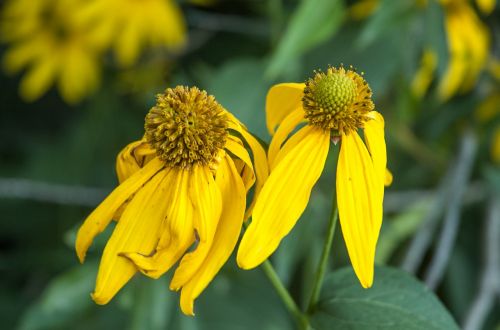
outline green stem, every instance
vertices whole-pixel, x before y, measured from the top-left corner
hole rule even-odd
[[[309,325],[307,317],[301,311],[283,284],[280,279],[269,260],[266,260],[262,265],[262,269],[274,287],[277,293],[290,313],[295,317],[301,329],[308,329]]]
[[[323,282],[329,258],[334,235],[337,221],[338,219],[338,211],[336,197],[336,191],[334,188],[332,199],[332,208],[328,224],[327,235],[325,239],[321,256],[320,261],[318,265],[311,295],[307,309],[308,314],[310,314],[316,306],[317,302],[318,302]],[[340,150],[340,145],[333,150],[335,162],[334,175],[334,179]]]
[[[328,226],[327,236],[324,243],[321,258],[317,270],[315,278],[314,284],[307,311],[310,312],[314,309],[319,299],[320,293],[324,278],[329,258],[334,235],[337,221],[338,217],[338,211],[335,200],[334,203]]]

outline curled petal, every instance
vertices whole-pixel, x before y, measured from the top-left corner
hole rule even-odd
[[[174,263],[178,261],[195,240],[193,222],[194,208],[189,197],[189,171],[183,170],[172,169],[165,181],[168,186],[172,189],[164,201],[167,206],[166,215],[160,230],[161,235],[155,252],[151,255],[146,255],[135,252],[131,253],[123,253],[122,255],[130,259],[143,274],[152,278],[158,278],[170,269]]]
[[[149,146],[149,144],[142,140],[138,140],[140,141],[135,141],[129,144],[118,154],[116,162],[116,170],[119,181],[121,183],[141,168],[155,156],[156,151]]]
[[[300,83],[281,83],[273,86],[269,91],[266,98],[266,121],[268,130],[272,136],[274,135],[275,127],[280,124],[285,117],[294,110],[300,107],[302,101],[303,91],[306,84]]]

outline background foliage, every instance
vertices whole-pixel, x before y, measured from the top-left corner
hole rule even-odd
[[[104,233],[92,249],[85,265],[78,264],[73,247],[75,232],[87,214],[116,185],[114,162],[119,149],[143,134],[143,118],[154,101],[154,95],[170,85],[196,85],[210,92],[266,143],[271,139],[265,127],[264,103],[267,90],[274,82],[303,81],[315,70],[342,63],[359,68],[373,89],[377,109],[385,115],[389,165],[395,181],[386,193],[384,222],[378,248],[375,287],[367,294],[358,292],[350,267],[329,276],[320,308],[312,321],[316,328],[389,328],[385,315],[395,322],[410,322],[407,329],[448,329],[459,324],[469,329],[498,329],[500,325],[500,221],[499,200],[500,182],[498,145],[500,76],[498,70],[500,21],[499,8],[488,14],[479,10],[475,2],[468,3],[491,36],[487,59],[472,87],[443,101],[437,93],[438,85],[453,57],[447,47],[450,31],[445,30],[446,12],[442,1],[385,0],[379,1],[315,0],[223,1],[179,1],[187,26],[187,44],[181,50],[147,49],[132,67],[122,68],[108,52],[103,55],[101,85],[78,104],[65,104],[54,87],[38,100],[27,104],[17,95],[21,75],[1,74],[0,110],[0,316],[3,328],[36,329],[105,329],[109,328],[160,329],[286,329],[294,326],[261,270],[240,271],[232,258],[197,302],[195,319],[180,314],[177,294],[168,290],[169,273],[157,282],[138,275],[107,307],[96,306],[90,298],[100,253],[110,231]],[[279,274],[298,301],[307,302],[328,216],[332,191],[333,172],[326,170],[313,192],[307,212],[271,259]],[[416,92],[415,79],[422,70],[422,55],[431,48],[438,60],[428,75],[429,84],[419,96]],[[335,237],[332,256],[333,270],[349,264],[339,230]],[[407,311],[376,311],[377,299],[394,307],[409,304]],[[397,267],[415,275],[423,284],[399,270],[382,266]],[[350,307],[344,301],[361,300]],[[333,168],[333,159],[328,159],[327,168]],[[0,48],[5,54],[9,42]]]

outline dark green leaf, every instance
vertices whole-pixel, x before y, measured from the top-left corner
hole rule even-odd
[[[400,270],[386,267],[376,267],[374,286],[369,289],[363,289],[360,285],[351,268],[345,268],[333,273],[326,279],[319,304],[312,318],[312,324],[315,329],[343,329],[360,330],[371,329],[418,330],[422,329],[429,330],[458,329],[457,325],[446,309],[432,292],[410,275]]]

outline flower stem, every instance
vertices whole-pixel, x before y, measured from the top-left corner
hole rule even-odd
[[[338,217],[338,210],[334,201],[334,203],[329,221],[327,233],[327,236],[324,243],[320,261],[317,270],[316,274],[313,288],[311,296],[309,302],[307,311],[310,313],[315,307],[319,299],[320,293],[324,278],[327,266],[332,244]]]
[[[288,310],[296,319],[301,329],[309,329],[309,323],[307,317],[304,315],[295,302],[288,291],[283,284],[280,279],[269,260],[266,260],[262,265],[262,269],[270,281],[279,296]]]

